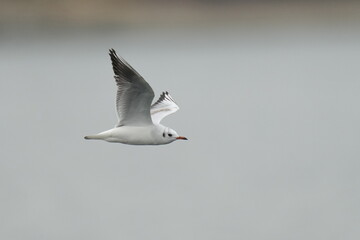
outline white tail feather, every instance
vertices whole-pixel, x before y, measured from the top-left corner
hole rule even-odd
[[[99,140],[104,138],[100,135],[88,135],[90,136],[85,136],[84,139],[89,140]]]

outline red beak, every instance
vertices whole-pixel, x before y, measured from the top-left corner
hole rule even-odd
[[[180,136],[175,139],[182,140],[189,140],[185,137],[181,136]]]

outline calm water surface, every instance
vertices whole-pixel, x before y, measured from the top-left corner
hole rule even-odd
[[[285,26],[279,27],[239,27],[196,29],[89,30],[81,31],[63,29],[40,32],[13,33],[0,37],[0,96],[1,106],[0,197],[0,239],[207,239],[355,239],[360,237],[359,178],[360,140],[360,94],[360,33],[355,26]],[[138,147],[83,140],[83,136],[112,128],[117,121],[115,113],[115,86],[107,50],[114,47],[150,84],[158,96],[161,91],[168,90],[180,106],[181,110],[166,119],[163,123],[191,140],[155,147]]]

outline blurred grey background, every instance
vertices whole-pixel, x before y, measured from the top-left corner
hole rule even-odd
[[[1,103],[0,200],[0,239],[12,240],[23,239],[43,240],[72,239],[142,239],[202,239],[206,240],[269,239],[360,239],[360,179],[359,175],[360,143],[360,80],[360,4],[356,1],[167,1],[61,0],[0,0],[0,98]],[[108,48],[115,48],[152,86],[158,97],[161,91],[168,90],[180,106],[180,110],[162,122],[190,140],[163,146],[131,146],[84,140],[83,136],[112,128],[117,121],[115,111],[115,85],[108,53]]]

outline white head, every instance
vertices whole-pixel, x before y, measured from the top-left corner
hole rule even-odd
[[[176,131],[167,127],[166,126],[163,130],[163,131],[161,136],[163,141],[169,143],[170,143],[176,140],[187,140],[187,138],[186,137],[180,136],[176,133]]]

